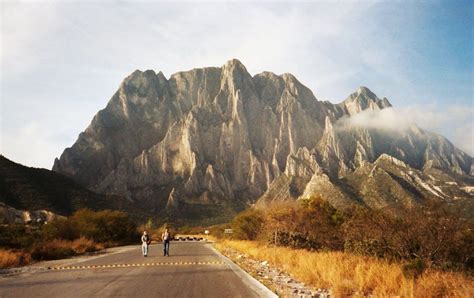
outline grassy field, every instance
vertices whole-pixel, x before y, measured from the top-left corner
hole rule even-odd
[[[326,288],[331,289],[336,297],[349,296],[360,296],[373,295],[377,297],[399,296],[406,297],[474,297],[474,278],[459,273],[443,272],[428,270],[416,279],[404,277],[402,264],[389,262],[369,257],[359,256],[341,252],[312,252],[304,250],[281,247],[271,247],[252,241],[222,240],[215,244],[217,249],[222,250],[226,247],[236,250],[258,260],[265,260],[291,274],[295,279],[317,288]]]

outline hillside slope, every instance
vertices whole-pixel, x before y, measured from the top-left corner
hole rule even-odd
[[[0,202],[17,209],[32,211],[44,209],[62,215],[68,215],[81,208],[89,208],[95,210],[111,209],[132,210],[136,210],[131,203],[123,198],[116,195],[104,195],[95,193],[87,189],[80,185],[72,179],[51,171],[45,169],[31,168],[15,163],[0,155]]]

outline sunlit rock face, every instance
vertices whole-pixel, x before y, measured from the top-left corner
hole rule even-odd
[[[272,185],[278,185],[282,199],[335,193],[330,199],[339,205],[353,202],[383,205],[384,201],[373,203],[363,185],[346,187],[347,177],[361,175],[376,166],[371,177],[378,180],[382,170],[404,189],[403,182],[392,177],[380,162],[401,167],[401,162],[417,173],[442,172],[450,177],[454,175],[470,177],[473,158],[456,148],[445,138],[413,126],[399,132],[389,132],[382,129],[339,125],[342,120],[367,110],[377,111],[392,107],[386,98],[380,99],[366,87],[360,87],[344,101],[338,104],[318,101],[311,91],[290,74],[277,75],[269,72],[263,72],[252,77],[239,60],[230,60],[222,68],[210,67],[176,73],[168,79],[162,74],[151,70],[134,72],[124,80],[105,108],[96,114],[91,123],[70,148],[65,149],[60,158],[55,160],[53,170],[68,175],[94,191],[123,195],[152,212],[170,209],[184,210],[196,205],[214,205],[231,207],[224,210],[238,210],[253,203],[263,195],[262,200],[279,200],[278,192],[272,191]],[[393,161],[385,158],[380,161],[381,155],[393,157]],[[297,177],[297,187],[289,181]],[[410,194],[410,201],[419,199]],[[422,197],[424,192],[415,195]]]

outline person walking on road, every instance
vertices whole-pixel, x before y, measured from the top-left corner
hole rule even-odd
[[[148,246],[151,242],[151,240],[149,236],[145,230],[141,238],[142,244],[142,252],[144,257],[147,257],[148,251]]]
[[[163,246],[164,252],[164,256],[169,256],[169,249],[171,236],[168,228],[165,228],[165,230],[162,234]]]

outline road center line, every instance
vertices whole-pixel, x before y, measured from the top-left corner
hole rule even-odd
[[[224,265],[225,263],[221,261],[210,261],[208,262],[169,262],[147,263],[136,263],[114,264],[95,265],[79,266],[65,266],[47,267],[48,270],[64,270],[85,269],[109,268],[135,267],[139,267],[162,266],[173,266],[188,265],[186,266],[193,265]]]

